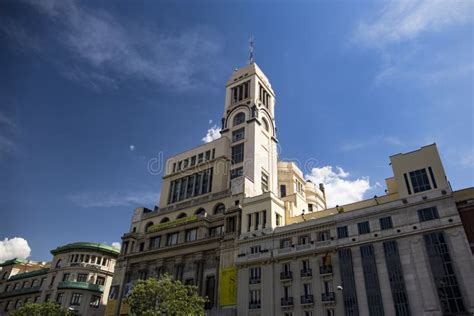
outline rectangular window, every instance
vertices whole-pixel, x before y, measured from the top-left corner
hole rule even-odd
[[[233,217],[229,217],[225,220],[227,221],[226,230],[228,232],[235,232],[236,230],[236,218],[234,215]]]
[[[260,290],[258,289],[256,290],[250,290],[249,293],[249,308],[251,309],[260,308],[261,301]]]
[[[286,185],[280,185],[280,197],[286,197],[287,193],[286,192]]]
[[[416,193],[426,191],[431,189],[426,171],[426,169],[418,169],[420,170],[413,171],[409,173],[414,193]]]
[[[189,163],[188,159],[184,159],[186,160],[183,160],[183,169],[187,168],[188,167],[188,163]]]
[[[68,281],[70,276],[70,273],[63,273],[63,277],[62,279],[63,283],[64,281]]]
[[[105,277],[101,276],[97,276],[96,283],[96,285],[104,286],[105,284]]]
[[[62,304],[63,296],[64,298],[64,293],[58,293],[56,299],[56,303],[61,304]]]
[[[243,162],[244,156],[244,145],[243,143],[232,147],[231,152],[232,150],[231,156],[232,164],[235,164]]]
[[[197,240],[197,228],[189,230],[186,233],[186,241],[188,242]]]
[[[262,212],[262,229],[266,228],[267,218],[267,211],[265,210],[263,211]]]
[[[380,225],[381,230],[385,230],[393,228],[393,226],[391,216],[387,216],[379,219]]]
[[[396,313],[397,316],[411,316],[408,302],[408,298],[405,285],[401,263],[399,255],[397,243],[394,239],[383,243],[384,252],[386,265],[389,278],[392,296]]]
[[[161,236],[156,236],[151,238],[150,239],[150,247],[148,248],[152,249],[156,249],[160,248],[161,238]]]
[[[192,156],[190,159],[190,166],[194,166],[196,163],[196,156]]]
[[[211,151],[209,150],[205,152],[205,160],[207,161],[211,159]]]
[[[308,206],[308,210],[309,212],[313,212],[313,204],[309,203]]]
[[[411,191],[407,175],[405,172],[404,175],[405,184],[407,188],[408,194],[411,195]]]
[[[249,232],[251,230],[252,222],[252,218],[251,214],[247,214],[247,231]]]
[[[339,239],[343,238],[347,238],[348,236],[348,227],[346,226],[340,226],[342,227],[337,227],[337,235]]]
[[[302,235],[304,236],[299,236],[298,239],[298,244],[301,245],[309,244],[310,240],[310,236],[308,235]]]
[[[280,226],[282,223],[281,224],[282,216],[278,214],[276,214],[276,215],[276,226]]]
[[[224,232],[224,227],[223,225],[210,228],[210,233],[209,233],[211,237],[219,236],[223,234]]]
[[[73,293],[71,297],[70,305],[75,306],[76,306],[80,305],[82,297],[82,294],[78,293]]]
[[[251,91],[249,90],[250,84],[250,80],[246,82],[241,84],[231,89],[232,100],[232,104],[243,100],[248,98],[250,96],[249,92]]]
[[[262,171],[261,176],[261,186],[262,192],[267,192],[269,189],[269,178],[268,174]]]
[[[305,271],[309,271],[310,269],[310,263],[308,259],[304,259],[303,261],[302,259],[302,270]]]
[[[92,295],[91,298],[89,306],[94,308],[98,308],[100,305],[101,296],[96,295]]]
[[[255,212],[254,215],[255,213],[255,221],[254,230],[258,230],[260,222],[260,218],[259,214],[260,216],[259,212]]]
[[[421,209],[417,211],[418,213],[419,221],[422,222],[440,218],[436,207],[428,207],[430,208]]]
[[[329,240],[330,236],[330,231],[328,230],[324,231],[322,231],[318,232],[317,237],[317,241],[324,241]]]
[[[202,153],[201,152],[198,156],[197,164],[198,162],[198,164],[203,162],[204,158],[204,154]]]
[[[437,186],[433,172],[432,168],[430,167],[428,167],[429,172],[432,182],[434,188],[435,188],[436,190]]]
[[[304,283],[303,286],[303,292],[305,297],[306,297],[313,294],[312,293],[311,283]]]
[[[286,248],[287,248],[291,247],[292,243],[290,238],[285,238],[287,239],[281,239],[280,242],[280,247],[281,249]]]
[[[178,234],[177,232],[175,233],[171,233],[167,235],[167,246],[169,246],[176,245],[178,242]]]
[[[464,313],[466,310],[463,301],[462,294],[457,281],[457,277],[454,270],[453,264],[445,238],[444,232],[435,232],[424,235],[425,246],[430,264],[432,274],[438,294],[443,315],[451,315]]]
[[[175,203],[189,198],[200,195],[205,194],[211,191],[212,187],[213,167],[202,172],[197,173],[178,179],[171,181],[169,194],[168,201],[169,204]]]
[[[370,229],[369,222],[367,221],[359,223],[358,224],[358,228],[359,234],[365,234],[370,233]]]
[[[88,276],[88,274],[83,273],[79,273],[77,276],[77,282],[87,282]]]
[[[261,277],[261,267],[252,267],[249,269],[250,275],[250,279],[252,280],[256,280],[260,281]],[[254,281],[253,283],[255,283]],[[252,281],[251,282],[252,284]]]
[[[243,175],[243,167],[238,167],[240,168],[232,169],[231,172],[231,180],[235,178],[240,177]]]
[[[338,251],[338,255],[340,263],[340,267],[341,281],[343,289],[343,293],[344,313],[345,316],[358,316],[358,305],[353,266],[351,249],[342,249]]]
[[[241,128],[237,130],[232,132],[232,142],[240,141],[241,140],[245,138],[245,129],[243,128]]]
[[[380,289],[373,245],[366,245],[360,247],[361,256],[362,260],[362,265],[364,276],[368,306],[369,310],[369,315],[384,315],[383,304]]]

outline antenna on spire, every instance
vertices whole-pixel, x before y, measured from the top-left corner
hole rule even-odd
[[[254,57],[254,39],[252,34],[249,39],[249,57],[248,64],[253,64],[255,62]]]

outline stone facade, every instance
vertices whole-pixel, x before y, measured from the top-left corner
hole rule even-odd
[[[115,267],[115,261],[119,254],[119,250],[103,244],[79,242],[65,245],[52,250],[53,260],[49,263],[36,263],[29,261],[15,259],[0,264],[2,278],[0,282],[0,315],[8,315],[14,310],[26,303],[39,303],[49,301],[55,302],[63,306],[77,311],[82,315],[100,316],[104,314]]]

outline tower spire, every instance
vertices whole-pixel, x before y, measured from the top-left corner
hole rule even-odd
[[[252,34],[249,39],[249,55],[248,64],[253,64],[255,62],[254,57],[254,39]]]

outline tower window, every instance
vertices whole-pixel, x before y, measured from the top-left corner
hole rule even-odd
[[[280,185],[280,197],[286,197],[286,185]]]
[[[422,192],[431,189],[426,171],[426,169],[418,169],[420,170],[413,171],[409,173],[414,193]]]
[[[242,162],[244,157],[244,144],[238,144],[240,145],[233,146],[232,149],[231,157],[232,161],[232,164],[236,164]]]
[[[261,182],[262,190],[263,192],[267,192],[269,189],[269,175],[262,171],[261,178]]]
[[[250,96],[249,93],[250,81],[248,81],[233,88],[232,88],[231,92],[232,96],[232,104],[233,104],[239,101],[246,99]]]
[[[232,141],[235,142],[244,139],[245,135],[245,130],[244,128],[240,128],[232,133]]]
[[[233,123],[234,126],[241,124],[245,122],[245,114],[246,113],[240,112],[238,113],[234,116]]]
[[[269,130],[269,125],[266,119],[264,118],[262,118],[263,125],[265,130],[268,132]]]
[[[259,99],[268,109],[268,107],[270,103],[270,95],[266,90],[260,83],[259,85]]]

